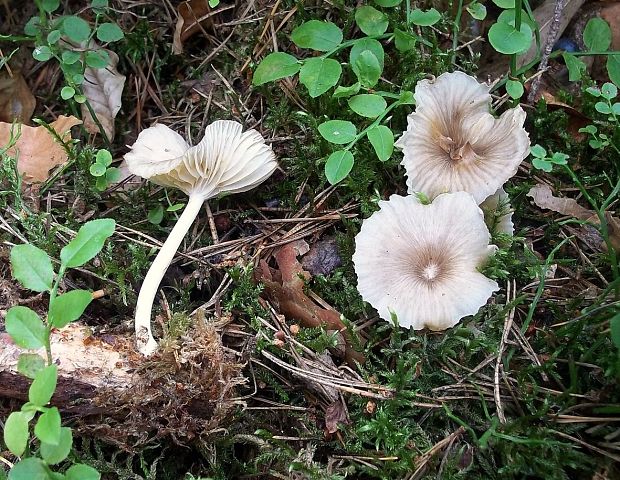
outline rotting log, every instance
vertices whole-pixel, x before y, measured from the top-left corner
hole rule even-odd
[[[247,381],[242,375],[243,365],[222,347],[220,332],[205,322],[198,322],[197,326],[181,338],[162,342],[161,352],[147,359],[136,352],[131,337],[112,335],[106,335],[101,338],[94,337],[89,328],[78,324],[72,324],[52,334],[51,345],[53,361],[58,366],[59,380],[51,403],[65,413],[64,417],[83,432],[131,449],[155,439],[169,438],[177,444],[187,445],[198,439],[206,437],[206,433],[221,427],[235,403],[235,387]],[[30,381],[17,371],[18,356],[23,350],[14,345],[5,332],[0,337],[0,406],[5,412],[16,407],[9,399],[27,401]]]

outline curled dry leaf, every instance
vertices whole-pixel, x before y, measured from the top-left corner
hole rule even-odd
[[[15,120],[22,122],[29,122],[36,106],[36,100],[21,73],[14,71],[10,75],[7,70],[0,72],[0,122],[12,122]]]
[[[339,430],[338,424],[341,423],[347,425],[351,424],[346,406],[340,397],[328,406],[325,412],[325,428],[328,434],[333,434]]]
[[[361,362],[365,359],[359,352],[355,351],[351,345],[346,327],[340,318],[340,314],[334,310],[322,308],[311,300],[304,292],[304,278],[309,280],[310,274],[303,269],[297,258],[305,248],[307,252],[307,244],[302,241],[288,243],[273,253],[279,269],[271,269],[262,259],[255,273],[255,279],[265,285],[265,292],[270,300],[278,304],[280,312],[290,321],[297,321],[306,327],[314,328],[322,326],[329,330],[337,330],[348,340],[345,349],[345,359],[350,363]]]
[[[74,116],[61,116],[48,126],[55,131],[58,137],[54,136],[45,126],[34,127],[21,125],[21,133],[15,144],[7,151],[8,155],[16,156],[18,171],[24,175],[24,181],[29,183],[42,182],[49,178],[49,172],[53,167],[64,164],[68,158],[68,153],[63,143],[71,139],[70,129],[74,126],[83,123]],[[11,137],[12,123],[0,122],[0,146],[5,146],[9,144]],[[13,133],[17,134],[20,127],[16,126]]]
[[[189,0],[179,4],[178,9],[178,19],[175,28],[172,50],[174,54],[181,54],[183,50],[183,43],[189,38],[203,28],[212,28],[213,24],[212,16],[214,14],[208,4],[208,0]]]
[[[565,215],[571,216],[582,220],[586,220],[592,216],[594,212],[578,204],[577,201],[571,198],[562,198],[554,196],[550,187],[545,184],[536,184],[526,195],[532,198],[535,204],[542,209],[547,209]]]
[[[121,98],[125,81],[125,76],[120,74],[116,67],[119,60],[118,55],[110,50],[106,50],[110,58],[110,64],[107,68],[95,69],[87,67],[84,74],[83,92],[94,111],[106,134],[109,140],[112,141],[115,133],[114,122],[116,116],[121,106]],[[99,128],[93,118],[85,103],[81,107],[84,124],[87,131],[94,134],[99,133]]]

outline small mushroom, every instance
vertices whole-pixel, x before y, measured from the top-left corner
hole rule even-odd
[[[489,111],[491,99],[488,86],[480,83],[474,78],[461,72],[442,74],[433,81],[425,80],[418,82],[415,89],[416,111],[408,116],[408,128],[395,144],[403,150],[404,158],[402,162],[407,174],[408,193],[422,192],[431,199],[444,192],[467,191],[480,203],[492,194],[516,173],[519,165],[529,154],[529,137],[523,126],[526,115],[521,107],[509,109],[496,119]]]
[[[490,231],[494,233],[503,233],[514,236],[514,225],[512,220],[513,212],[507,192],[501,186],[497,191],[482,202],[480,206],[484,214],[485,221]]]
[[[431,204],[424,205],[414,195],[406,196],[392,195],[389,200],[379,202],[380,209],[364,221],[360,232],[355,238],[356,247],[353,260],[358,280],[358,289],[364,300],[372,305],[383,319],[390,320],[392,312],[397,316],[400,325],[420,329],[443,330],[453,326],[463,317],[475,314],[499,288],[496,282],[486,277],[478,271],[496,247],[489,244],[490,236],[484,221],[482,212],[471,195],[464,192],[437,195]]]
[[[277,165],[274,153],[257,131],[251,130],[242,133],[242,125],[233,121],[217,121],[206,127],[203,141],[191,148],[180,135],[163,125],[156,125],[142,131],[125,157],[130,172],[162,186],[178,188],[190,197],[184,210],[152,264],[144,280],[138,297],[135,319],[135,327],[138,350],[145,355],[153,353],[158,348],[151,329],[151,310],[160,282],[185,236],[205,201],[222,193],[237,193],[249,190],[260,184],[272,174]]]

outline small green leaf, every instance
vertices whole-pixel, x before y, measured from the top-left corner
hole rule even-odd
[[[353,65],[353,69],[361,85],[371,88],[377,84],[382,72],[381,66],[376,56],[369,50],[367,50],[362,52],[356,59]]]
[[[108,167],[112,164],[113,158],[111,154],[108,150],[104,149],[101,149],[97,151],[97,153],[95,159],[96,162],[106,167]]]
[[[105,68],[109,65],[110,61],[110,56],[105,50],[101,49],[100,50],[88,51],[85,56],[85,61],[88,67],[95,69]]]
[[[86,42],[89,38],[91,33],[91,29],[88,23],[83,19],[79,17],[75,16],[69,16],[64,18],[63,25],[63,29],[68,38],[73,41],[79,43]]]
[[[394,136],[392,131],[386,126],[382,125],[378,125],[367,131],[367,136],[376,153],[379,160],[384,161],[388,160],[392,156],[394,145]]]
[[[75,95],[75,90],[73,87],[69,86],[64,86],[61,90],[61,97],[63,100],[67,100],[71,98]]]
[[[65,474],[66,480],[100,480],[101,476],[98,471],[88,465],[82,464],[75,464],[68,469]]]
[[[338,61],[329,58],[317,57],[313,57],[304,61],[299,73],[299,80],[308,90],[309,94],[312,98],[316,98],[337,84],[340,78],[342,72],[342,68]]]
[[[505,9],[514,9],[515,7],[515,0],[493,0],[493,4],[494,3],[499,7]]]
[[[96,179],[96,181],[95,185],[97,190],[99,191],[103,191],[108,187],[108,183],[106,178],[105,176],[101,176]]]
[[[252,81],[253,85],[257,86],[296,74],[300,69],[301,65],[297,59],[291,55],[281,52],[274,52],[265,57],[255,70]]]
[[[114,233],[115,227],[115,221],[112,219],[98,219],[86,223],[79,230],[77,236],[67,245],[61,250],[60,257],[63,266],[71,268],[81,266],[96,256],[101,250],[106,239]]]
[[[80,318],[83,313],[92,300],[92,292],[85,290],[73,290],[58,296],[51,302],[48,318],[51,325],[57,328],[61,328],[74,321]]]
[[[164,211],[164,207],[160,204],[159,204],[154,207],[150,209],[147,215],[147,220],[151,223],[155,225],[157,225],[161,223],[163,219]]]
[[[51,407],[39,416],[34,429],[35,436],[42,442],[44,442],[54,446],[58,446],[60,440],[61,430],[61,417],[57,407]]]
[[[389,23],[387,16],[385,14],[371,6],[363,6],[355,10],[355,20],[360,29],[368,36],[382,35],[387,30]]]
[[[532,146],[530,150],[530,153],[535,157],[540,158],[544,158],[548,155],[547,154],[546,150],[541,146],[537,144],[533,146]]]
[[[60,0],[42,0],[41,3],[41,7],[45,12],[50,13],[54,12],[59,6],[60,4]]]
[[[48,474],[48,470],[45,464],[41,459],[34,457],[28,457],[15,464],[9,473],[8,480],[51,480]]]
[[[604,20],[598,17],[594,17],[589,20],[583,32],[583,39],[584,43],[589,50],[597,52],[603,52],[608,50],[611,44],[612,36],[611,30],[608,23]]]
[[[434,8],[424,11],[420,9],[416,8],[411,12],[410,19],[411,23],[420,26],[431,26],[437,23],[441,18],[441,14]]]
[[[606,99],[610,100],[614,99],[617,95],[618,94],[618,90],[616,86],[612,83],[607,82],[602,85],[601,90],[601,96]]]
[[[354,140],[357,134],[357,128],[352,122],[340,120],[331,120],[323,123],[318,126],[319,134],[326,140],[335,144],[347,144]]]
[[[40,31],[40,17],[38,16],[32,16],[26,23],[24,27],[24,31],[25,35],[32,36],[36,36]]]
[[[91,4],[91,8],[97,12],[98,13],[104,13],[104,12],[108,7],[109,1],[107,0],[92,0]]]
[[[37,373],[45,367],[45,361],[40,355],[32,353],[21,353],[18,358],[18,362],[17,367],[18,371],[23,375],[33,380]]]
[[[102,23],[97,29],[96,35],[98,40],[102,42],[114,42],[120,40],[124,38],[124,33],[118,25],[114,23]]]
[[[349,62],[356,74],[355,67],[355,63],[361,54],[366,50],[370,50],[378,60],[381,70],[383,70],[385,53],[382,44],[378,40],[366,37],[355,41],[350,51]]]
[[[108,184],[110,184],[115,183],[119,181],[121,176],[121,172],[119,168],[115,167],[111,167],[106,170],[105,174],[105,178]]]
[[[14,306],[7,312],[5,322],[5,327],[15,344],[22,348],[29,349],[36,349],[43,348],[47,341],[47,331],[42,321],[36,313],[28,307],[20,306]]]
[[[594,87],[588,87],[586,90],[586,92],[595,97],[599,97],[601,96],[601,92],[598,88]]]
[[[524,93],[524,89],[523,84],[519,81],[509,79],[506,83],[506,91],[510,97],[516,100],[520,99]]]
[[[497,23],[498,22],[506,23],[514,27],[515,23],[515,8],[510,8],[512,9],[502,11],[497,19]],[[538,24],[530,16],[527,11],[521,10],[521,24],[527,24],[533,32],[538,28]]]
[[[57,378],[57,365],[49,365],[37,373],[29,389],[29,401],[33,404],[39,407],[43,407],[49,403],[53,395],[56,388]]]
[[[325,173],[330,184],[335,185],[347,176],[350,172],[353,166],[354,160],[353,155],[348,151],[343,150],[334,152],[329,156],[325,165]]]
[[[317,20],[311,20],[295,28],[291,34],[292,41],[300,48],[308,48],[319,51],[326,52],[331,50],[340,45],[343,39],[343,34],[340,28],[332,22],[325,22]]]
[[[585,63],[575,56],[569,53],[565,52],[562,55],[569,73],[569,82],[580,81],[587,68]]]
[[[394,31],[394,40],[396,49],[401,52],[405,52],[413,50],[415,48],[417,41],[417,37],[414,36],[397,28]]]
[[[599,113],[604,114],[611,114],[612,112],[610,106],[605,102],[598,102],[595,104],[595,108]]]
[[[536,168],[544,171],[548,173],[552,171],[553,167],[552,163],[544,159],[540,158],[534,158],[532,162],[532,165]]]
[[[13,247],[10,254],[10,260],[13,277],[21,283],[24,287],[37,292],[41,292],[51,290],[52,286],[54,273],[52,264],[48,255],[42,250],[30,244],[24,244]]]
[[[51,50],[48,46],[44,45],[40,46],[38,46],[33,50],[32,55],[35,60],[39,61],[44,62],[52,58],[53,54]]]
[[[356,94],[359,92],[361,84],[358,82],[350,86],[338,86],[332,95],[332,98],[345,98]]]
[[[488,34],[489,40],[494,49],[500,53],[505,54],[518,54],[525,51],[530,47],[532,40],[532,30],[526,23],[522,23],[520,31],[516,30],[514,26],[507,23],[497,22],[490,27]]]
[[[96,177],[100,177],[104,175],[106,171],[106,167],[103,165],[99,163],[93,163],[89,168],[90,174]]]
[[[43,442],[41,443],[40,454],[47,464],[51,465],[55,465],[66,459],[71,450],[73,440],[71,428],[63,427],[60,430],[60,434],[58,444],[54,445]]]
[[[62,53],[61,58],[62,58],[62,62],[68,65],[70,65],[75,64],[79,59],[80,61],[81,56],[80,52],[73,51],[69,50],[67,50]]]
[[[486,6],[476,1],[468,5],[466,8],[470,15],[475,19],[481,21],[486,18],[487,12]]]
[[[370,118],[374,118],[380,115],[385,111],[387,104],[384,98],[378,95],[372,94],[361,94],[350,98],[348,101],[349,106],[353,111],[359,115]]]
[[[29,421],[32,417],[28,414],[23,412],[12,412],[6,420],[4,427],[4,442],[11,453],[16,456],[21,456],[24,452],[27,446],[30,434],[29,433]]]
[[[561,152],[557,152],[553,154],[549,160],[553,163],[559,165],[566,165],[567,163],[567,159],[570,157],[566,154]]]
[[[179,203],[171,205],[165,209],[168,212],[175,212],[180,210],[184,208],[185,206],[186,205],[182,203]]]
[[[620,55],[608,55],[607,58],[606,66],[608,74],[610,79],[615,85],[620,86]]]
[[[405,104],[414,105],[415,103],[415,97],[413,92],[409,91],[401,91],[399,101],[401,104]]]
[[[58,30],[53,30],[47,34],[47,41],[49,44],[53,44],[57,43],[60,39],[62,35],[62,33]]]
[[[403,1],[401,0],[374,0],[377,5],[384,7],[393,7],[398,5]]]

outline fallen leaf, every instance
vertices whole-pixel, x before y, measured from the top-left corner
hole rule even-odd
[[[336,239],[332,237],[326,238],[315,243],[311,246],[308,253],[302,257],[302,265],[304,269],[313,275],[328,275],[336,268],[342,266],[342,260],[340,256]]]
[[[120,74],[116,68],[119,60],[118,55],[110,50],[106,50],[110,58],[110,64],[106,68],[94,69],[90,67],[86,68],[84,75],[83,92],[95,113],[98,120],[101,124],[106,135],[111,142],[115,136],[114,120],[121,106],[121,99],[126,77]],[[95,134],[100,132],[99,128],[93,118],[85,103],[81,107],[84,126],[89,133]]]
[[[581,220],[586,220],[592,216],[593,212],[578,204],[577,201],[571,198],[562,198],[554,196],[550,187],[545,184],[536,184],[526,195],[532,198],[535,204],[541,208],[551,210],[560,214],[574,217]]]
[[[323,308],[315,303],[304,291],[304,279],[309,279],[310,275],[297,260],[297,256],[307,251],[308,247],[305,241],[295,241],[282,246],[274,254],[279,269],[271,269],[264,260],[261,260],[255,272],[255,279],[265,285],[265,292],[270,299],[279,305],[280,312],[289,320],[301,323],[305,327],[314,328],[322,326],[329,330],[335,330],[341,333],[347,342],[345,348],[345,359],[351,364],[364,361],[364,357],[352,347],[347,329],[340,318],[340,314],[335,310]]]
[[[335,434],[338,430],[338,424],[341,423],[347,425],[351,423],[348,414],[346,407],[340,397],[338,400],[330,404],[327,408],[325,412],[325,427],[326,431],[330,434]]]
[[[207,0],[189,0],[179,4],[178,9],[178,17],[173,38],[173,43],[172,50],[174,54],[180,54],[183,50],[183,43],[189,38],[203,28],[213,28],[213,22],[212,18],[213,14]]]
[[[63,143],[71,139],[70,129],[74,126],[83,123],[74,116],[61,116],[48,126],[56,132],[59,138],[57,138],[44,126],[33,127],[21,124],[15,126],[14,133],[17,134],[21,125],[21,133],[15,144],[7,151],[8,155],[16,156],[18,171],[24,175],[24,181],[29,183],[42,182],[49,178],[49,172],[53,167],[64,164],[69,157]],[[0,145],[5,146],[9,144],[13,125],[10,123],[0,122]]]
[[[14,71],[10,75],[7,70],[0,73],[0,122],[8,122],[19,121],[25,123],[30,121],[36,105],[36,100],[21,73]]]

